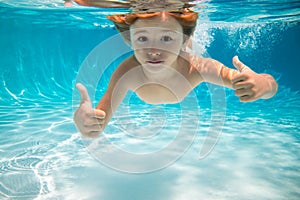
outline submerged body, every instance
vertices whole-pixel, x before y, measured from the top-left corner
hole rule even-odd
[[[190,35],[184,35],[184,29],[177,19],[165,12],[162,12],[157,16],[142,19],[138,18],[130,26],[129,35],[134,54],[121,63],[112,76],[107,90],[95,109],[93,109],[87,92],[84,86],[80,84],[76,85],[81,94],[81,104],[74,116],[74,120],[79,130],[84,136],[95,137],[105,128],[114,112],[129,90],[133,91],[144,101],[151,104],[157,104],[176,103],[182,101],[189,93],[195,87],[203,82],[207,82],[231,88],[235,90],[235,94],[244,102],[254,101],[261,98],[270,98],[277,92],[277,84],[273,77],[267,74],[257,74],[244,64],[236,57],[233,58],[233,64],[238,70],[230,69],[214,59],[205,58],[187,53],[183,51],[187,45]]]

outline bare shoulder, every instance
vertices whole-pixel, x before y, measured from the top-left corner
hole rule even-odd
[[[209,58],[205,58],[201,56],[190,54],[189,56],[191,67],[199,73],[200,73],[206,70],[207,66],[211,63],[211,59]]]
[[[204,58],[199,56],[184,52],[183,52],[180,57],[181,57],[181,66],[185,66],[182,68],[185,69],[181,72],[185,77],[186,79],[190,81],[191,85],[195,86],[203,82],[203,79],[201,75],[201,71],[202,65],[206,62]]]
[[[191,54],[188,54],[188,59],[190,63],[190,73],[195,84],[200,84],[201,82],[215,79],[215,77],[218,77],[221,69],[220,64],[219,62],[211,58],[206,58],[204,57]]]

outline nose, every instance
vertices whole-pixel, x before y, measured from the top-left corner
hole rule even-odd
[[[147,56],[156,57],[161,55],[161,52],[157,49],[150,49],[147,54],[149,55]]]

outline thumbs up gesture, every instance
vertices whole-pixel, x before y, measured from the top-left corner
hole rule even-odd
[[[240,73],[234,76],[232,80],[232,86],[235,91],[235,95],[239,97],[241,102],[249,102],[254,101],[261,98],[265,99],[270,98],[277,92],[277,84],[273,77],[271,75],[265,74],[258,74],[252,70],[247,66],[241,62],[237,56],[233,56],[233,65],[237,68]]]
[[[104,127],[104,121],[106,113],[104,111],[92,108],[92,104],[89,96],[87,90],[82,84],[78,83],[76,86],[80,93],[81,98],[81,102],[79,108],[75,111],[74,116],[74,121],[78,129],[84,136],[94,138],[98,136],[103,129]]]

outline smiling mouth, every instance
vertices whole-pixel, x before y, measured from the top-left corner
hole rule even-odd
[[[163,61],[157,60],[153,61],[147,61],[147,63],[152,64],[159,64],[163,63]]]

